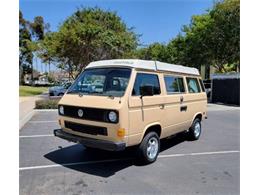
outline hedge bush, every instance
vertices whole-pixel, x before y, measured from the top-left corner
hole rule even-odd
[[[34,108],[39,109],[57,109],[58,107],[58,103],[60,99],[54,99],[50,100],[37,100],[36,103],[36,107]]]

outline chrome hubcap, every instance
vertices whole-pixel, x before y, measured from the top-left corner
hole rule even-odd
[[[198,121],[195,125],[194,132],[195,137],[198,137],[199,136],[201,131],[201,127],[199,122]]]
[[[152,137],[153,138],[149,139],[147,147],[147,155],[150,159],[154,159],[156,156],[158,152],[158,140],[156,138]]]

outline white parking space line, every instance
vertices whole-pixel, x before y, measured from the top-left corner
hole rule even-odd
[[[23,136],[19,136],[19,138],[31,138],[44,137],[51,137],[55,135],[52,134],[48,134],[44,135],[31,135]]]
[[[91,161],[78,162],[72,163],[58,164],[50,165],[36,166],[26,167],[22,167],[18,169],[21,170],[29,170],[36,169],[51,168],[55,167],[70,166],[80,165],[89,164],[103,163],[110,162],[120,161],[125,160],[129,160],[133,158],[126,158],[124,159],[111,159],[107,160]]]
[[[174,157],[189,156],[194,156],[203,155],[207,155],[222,154],[237,153],[241,152],[239,151],[218,151],[214,152],[208,152],[196,153],[180,154],[175,154],[163,155],[159,155],[158,158],[165,158]]]
[[[54,120],[46,121],[43,120],[41,121],[42,120],[38,121],[34,120],[36,121],[33,120],[28,122],[29,123],[58,123],[58,120]]]
[[[89,161],[80,162],[70,163],[60,164],[48,165],[36,166],[24,167],[20,167],[19,169],[20,171],[25,170],[41,169],[48,168],[58,167],[67,166],[72,166],[90,164],[103,163],[110,162],[121,161],[130,160],[134,158],[125,158],[123,159],[111,159],[107,160]],[[234,150],[230,150],[232,151],[223,151],[205,152],[195,153],[177,154],[163,155],[159,155],[158,158],[166,158],[177,157],[190,156],[194,156],[211,155],[229,154],[239,153],[241,151]]]

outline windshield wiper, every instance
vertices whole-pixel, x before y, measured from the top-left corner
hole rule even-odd
[[[110,94],[111,95],[108,95],[109,98],[114,99],[114,96]]]
[[[67,94],[71,94],[78,93],[78,91],[73,90],[75,91],[71,90],[73,91],[68,91]]]
[[[103,92],[93,91],[91,92],[88,93],[90,94],[103,94]]]
[[[83,94],[81,95],[85,94],[89,94],[91,92],[86,91],[72,90],[73,91],[68,91],[67,94],[71,94],[69,93],[74,94]]]
[[[82,96],[86,94],[103,94],[103,92],[91,91],[93,92],[88,91],[84,91],[84,92],[76,90],[72,91],[68,91],[67,94],[79,94],[77,95]]]

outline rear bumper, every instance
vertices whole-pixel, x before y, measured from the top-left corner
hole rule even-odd
[[[126,145],[124,142],[114,142],[103,140],[96,139],[92,138],[88,138],[75,135],[65,132],[61,129],[57,129],[55,130],[54,131],[54,135],[63,139],[73,142],[82,144],[89,147],[101,149],[111,151],[121,151],[125,149]]]

